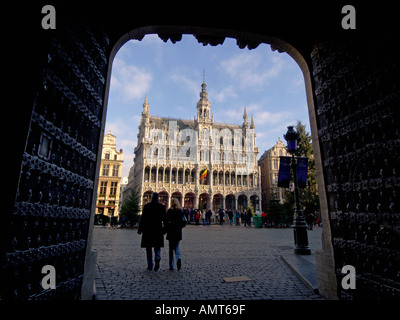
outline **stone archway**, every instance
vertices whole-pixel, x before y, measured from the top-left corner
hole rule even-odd
[[[168,192],[164,191],[160,191],[162,192],[159,192],[159,202],[166,206],[168,209],[169,205],[169,196]]]
[[[180,192],[176,192],[178,191],[174,192],[171,195],[171,199],[176,198],[179,202],[182,207],[182,193]]]
[[[230,194],[225,197],[225,208],[229,210],[236,210],[235,197],[233,194]]]
[[[142,202],[142,207],[146,204],[150,202],[151,200],[151,198],[153,191],[147,191],[143,193]]]
[[[242,194],[241,193],[238,197],[238,208],[239,212],[245,212],[245,211],[247,208],[248,204],[248,200],[246,195]]]
[[[189,209],[194,208],[195,198],[195,194],[191,192],[189,192],[185,194],[183,207]]]
[[[218,193],[213,196],[212,204],[212,208],[213,212],[217,212],[219,208],[224,209],[223,198],[222,194]]]
[[[208,193],[203,193],[199,195],[198,208],[203,209],[210,209],[210,197]]]

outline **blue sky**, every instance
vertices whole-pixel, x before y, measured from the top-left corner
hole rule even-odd
[[[235,39],[227,38],[223,44],[215,47],[201,45],[192,35],[184,35],[181,41],[173,44],[169,41],[165,43],[155,35],[146,35],[142,41],[132,40],[126,43],[118,52],[113,62],[105,130],[117,136],[117,149],[124,149],[124,162],[122,175],[127,176],[133,163],[134,149],[137,143],[137,136],[144,99],[147,93],[151,115],[191,119],[196,115],[196,107],[203,80],[203,69],[205,69],[205,81],[207,85],[208,98],[211,104],[211,111],[214,115],[214,123],[243,124],[243,110],[246,106],[249,119],[253,114],[255,125],[256,141],[260,151],[258,158],[276,143],[279,136],[282,141],[288,125],[295,124],[300,119],[306,126],[306,130],[310,132],[304,80],[299,65],[286,53],[273,52],[268,44],[261,44],[258,48],[251,50],[238,48]]]

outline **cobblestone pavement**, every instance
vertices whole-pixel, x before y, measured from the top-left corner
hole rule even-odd
[[[182,257],[182,270],[168,270],[168,241],[165,239],[165,246],[161,251],[162,260],[159,272],[147,271],[145,249],[140,248],[141,235],[134,229],[109,229],[95,225],[94,231],[93,250],[97,251],[96,291],[98,300],[152,300],[158,299],[167,300],[248,300],[271,299],[299,300],[322,299],[319,295],[312,293],[293,273],[280,258],[279,254],[285,252],[293,252],[293,229],[278,229],[211,225],[213,226],[201,226],[188,225],[183,231],[183,239],[180,245]],[[320,247],[321,228],[316,228],[312,231],[308,231],[310,246],[313,252]],[[240,276],[249,277],[250,281],[227,282],[222,278]]]

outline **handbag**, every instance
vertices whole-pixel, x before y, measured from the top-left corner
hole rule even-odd
[[[187,219],[184,213],[182,216],[182,228],[186,226],[187,222]]]

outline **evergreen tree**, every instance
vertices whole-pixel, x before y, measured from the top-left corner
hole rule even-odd
[[[268,216],[267,221],[275,226],[290,226],[293,220],[294,215],[294,211],[293,206],[290,202],[281,204],[277,198],[275,193],[271,193],[271,198],[269,203],[267,213],[268,211]]]
[[[137,190],[133,190],[132,194],[125,200],[121,208],[120,213],[120,220],[123,216],[132,228],[138,221],[139,219],[138,211],[139,213],[139,198]]]
[[[306,130],[304,125],[299,120],[295,128],[299,134],[299,141],[295,156],[308,158],[308,163],[307,184],[306,188],[299,190],[300,200],[302,207],[303,215],[305,215],[319,211],[319,202],[317,182],[316,175],[316,169],[315,162],[312,145],[312,139],[310,135]]]

